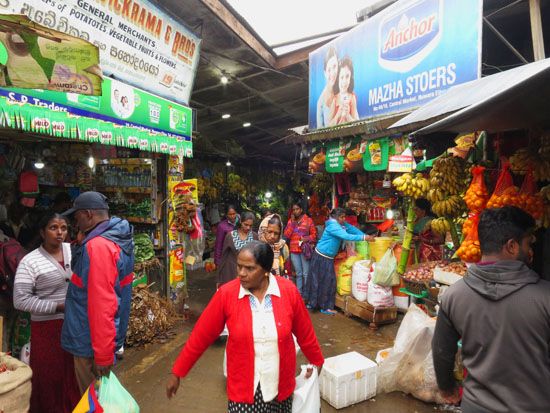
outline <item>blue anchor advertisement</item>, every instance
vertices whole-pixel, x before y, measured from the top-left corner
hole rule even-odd
[[[410,111],[423,105],[446,91],[450,87],[479,78],[481,74],[482,0],[401,0],[356,27],[313,52],[309,56],[309,129],[325,128],[361,120],[381,117]]]

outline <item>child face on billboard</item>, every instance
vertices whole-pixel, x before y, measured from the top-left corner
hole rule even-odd
[[[341,93],[346,93],[350,92],[349,89],[350,84],[351,74],[350,68],[346,66],[342,66],[340,69],[339,76],[339,89]]]

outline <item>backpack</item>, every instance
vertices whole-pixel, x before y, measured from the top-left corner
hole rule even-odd
[[[0,293],[7,293],[11,294],[13,291],[13,287],[15,275],[19,263],[27,253],[27,252],[15,239],[11,238],[4,242],[0,242]]]

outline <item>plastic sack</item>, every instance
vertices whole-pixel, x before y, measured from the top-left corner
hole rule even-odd
[[[486,206],[489,199],[487,188],[483,177],[485,169],[483,166],[476,166],[472,168],[472,175],[473,177],[469,187],[465,195],[464,200],[469,210],[474,213],[480,213]]]
[[[463,261],[469,263],[478,263],[481,259],[481,255],[480,244],[478,234],[479,215],[474,216],[467,219],[471,221],[471,226],[464,240],[456,252],[457,256]]]
[[[401,284],[400,283],[399,275],[397,272],[397,261],[391,248],[388,249],[382,258],[377,264],[374,273],[373,282],[378,285],[383,286],[389,287]]]
[[[373,273],[376,271],[377,264],[372,266],[375,268],[371,272],[368,284],[367,301],[374,307],[390,307],[394,305],[394,301],[392,289],[391,287],[380,286],[380,285],[374,283],[373,279],[374,279]]]
[[[352,268],[354,263],[360,260],[360,257],[356,255],[350,256],[343,260],[335,261],[335,269],[337,289],[337,293],[340,295],[350,295],[352,287]]]
[[[370,272],[371,262],[370,260],[362,260],[354,263],[352,270],[352,293],[353,297],[359,301],[366,301],[368,297],[368,284]]]
[[[397,334],[394,346],[390,353],[379,365],[377,375],[377,393],[389,393],[395,391],[401,391],[426,402],[444,403],[437,385],[433,363],[431,343],[435,327],[435,321],[412,303],[402,322]]]
[[[530,167],[525,177],[519,193],[518,202],[518,206],[531,215],[536,219],[541,219],[544,211],[544,202],[542,197],[539,192],[538,194],[536,182],[533,171]]]
[[[508,162],[503,162],[503,166],[497,181],[494,191],[487,204],[487,208],[500,208],[509,205],[518,205],[518,188],[514,186],[513,179],[509,171],[510,165]]]
[[[138,404],[126,389],[121,384],[112,371],[108,377],[102,377],[100,381],[99,396],[99,401],[104,410],[105,413],[139,413],[140,409]]]
[[[317,368],[311,365],[302,365],[300,375],[296,377],[296,387],[294,391],[292,405],[292,413],[320,413],[320,397],[319,380]],[[313,367],[312,375],[307,380],[305,377],[307,369]]]

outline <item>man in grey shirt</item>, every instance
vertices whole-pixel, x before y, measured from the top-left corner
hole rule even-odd
[[[535,221],[530,215],[516,207],[506,207],[498,209],[488,209],[481,214],[478,230],[482,256],[480,263],[470,266],[466,276],[451,287],[443,296],[432,343],[434,363],[438,386],[449,402],[458,402],[458,388],[453,376],[453,369],[458,340],[462,337],[462,357],[467,373],[461,405],[463,413],[477,413],[524,412],[537,413],[550,412],[550,282],[541,279],[528,265],[532,262]]]

